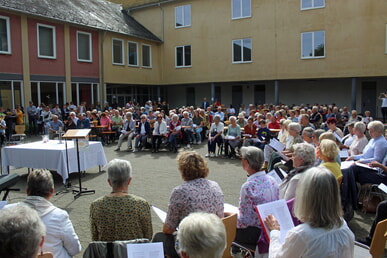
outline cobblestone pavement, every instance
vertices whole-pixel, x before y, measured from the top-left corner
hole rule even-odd
[[[161,151],[158,153],[151,153],[149,149],[143,152],[134,153],[122,151],[118,152],[114,151],[115,145],[111,144],[103,147],[108,161],[117,158],[129,160],[132,164],[133,170],[133,179],[129,187],[129,192],[145,198],[151,204],[165,210],[167,209],[168,199],[172,188],[182,183],[182,181],[176,163],[176,154],[165,151]],[[91,202],[97,198],[102,196],[108,194],[111,190],[107,182],[107,176],[105,171],[99,172],[97,166],[86,171],[85,175],[82,179],[82,186],[95,190],[95,194],[83,195],[76,199],[74,199],[72,192],[56,194],[51,200],[54,205],[67,211],[82,244],[83,250],[86,248],[91,239],[89,227],[89,207]],[[209,178],[219,183],[224,193],[226,202],[237,206],[238,202],[240,187],[246,179],[246,173],[241,169],[240,160],[234,160],[218,158],[212,158],[208,160],[210,171]],[[360,212],[356,212],[354,217],[349,224],[350,228],[355,232],[355,237],[362,237],[366,236],[375,214],[364,214]],[[20,188],[21,192],[11,192],[9,198],[10,203],[18,202],[25,198],[25,191],[27,172],[27,168],[11,170],[11,173],[17,173],[21,175],[21,179],[15,187]],[[152,215],[153,233],[161,231],[162,223],[152,210]],[[207,151],[207,146],[205,142],[200,145],[193,145],[192,149],[198,152],[204,156]],[[54,173],[56,191],[64,190],[61,177]],[[70,174],[70,179],[73,185],[78,185],[78,174]],[[38,141],[41,137],[29,139],[27,141]],[[82,257],[83,252],[76,257]]]

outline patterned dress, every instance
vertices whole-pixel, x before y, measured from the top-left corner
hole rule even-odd
[[[171,194],[169,203],[167,217],[165,223],[169,228],[173,229],[177,228],[181,220],[187,216],[192,212],[197,212],[201,211],[215,214],[221,218],[224,216],[224,196],[220,186],[216,182],[202,178],[190,180],[174,188]]]
[[[250,226],[257,227],[261,228],[259,219],[255,207],[256,205],[274,201],[279,199],[279,189],[277,184],[273,178],[266,175],[265,171],[261,171],[256,173],[249,176],[246,182],[242,185],[240,193],[239,206],[239,213],[237,223],[237,228],[246,228]]]
[[[92,241],[105,241],[128,240],[139,238],[146,238],[151,239],[153,233],[152,228],[150,208],[148,202],[144,199],[131,194],[124,196],[105,196],[93,201],[90,207],[90,222],[92,238]]]

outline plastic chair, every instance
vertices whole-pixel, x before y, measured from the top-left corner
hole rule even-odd
[[[368,249],[368,246],[362,244],[355,241],[355,247],[354,251],[355,253],[355,257],[361,257],[357,254],[361,253],[364,253],[365,250],[369,250],[369,255],[370,253],[372,258],[380,258],[383,256],[386,242],[387,240],[387,219],[382,221],[381,221],[377,224],[372,240],[370,247]]]
[[[236,234],[237,215],[238,214],[234,213],[222,219],[223,222],[226,230],[227,245],[225,250],[224,251],[222,258],[232,258],[233,256],[231,254],[230,250],[232,243],[235,238]]]
[[[10,141],[11,142],[15,143],[15,144],[23,141],[26,136],[25,131],[25,125],[23,124],[21,125],[15,125],[15,127],[14,129],[16,133],[15,134],[11,134]]]

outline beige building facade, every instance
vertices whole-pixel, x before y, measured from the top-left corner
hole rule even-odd
[[[128,14],[134,18],[162,40],[152,55],[158,60],[159,70],[155,78],[147,80],[143,79],[142,83],[165,89],[167,101],[174,105],[199,105],[203,97],[216,98],[224,104],[275,103],[297,104],[304,103],[335,103],[340,106],[346,105],[360,110],[369,109],[378,114],[380,102],[376,101],[378,93],[387,91],[387,63],[386,46],[387,2],[374,0],[370,1],[355,0],[351,1],[298,0],[281,1],[274,0],[251,1],[247,0],[139,1],[117,1],[122,3]]]

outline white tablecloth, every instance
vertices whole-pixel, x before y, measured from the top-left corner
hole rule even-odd
[[[2,162],[3,174],[7,173],[8,169],[8,166],[34,168],[43,168],[58,171],[56,172],[62,176],[64,183],[68,177],[68,171],[71,173],[78,172],[78,162],[75,143],[71,140],[67,140],[67,156],[66,153],[65,140],[60,145],[58,140],[50,140],[47,144],[40,141],[26,144],[4,147],[2,150]],[[82,172],[90,168],[96,166],[105,166],[107,163],[106,157],[101,142],[93,141],[89,141],[89,146],[84,150],[80,149],[79,158],[80,156],[80,168]]]

